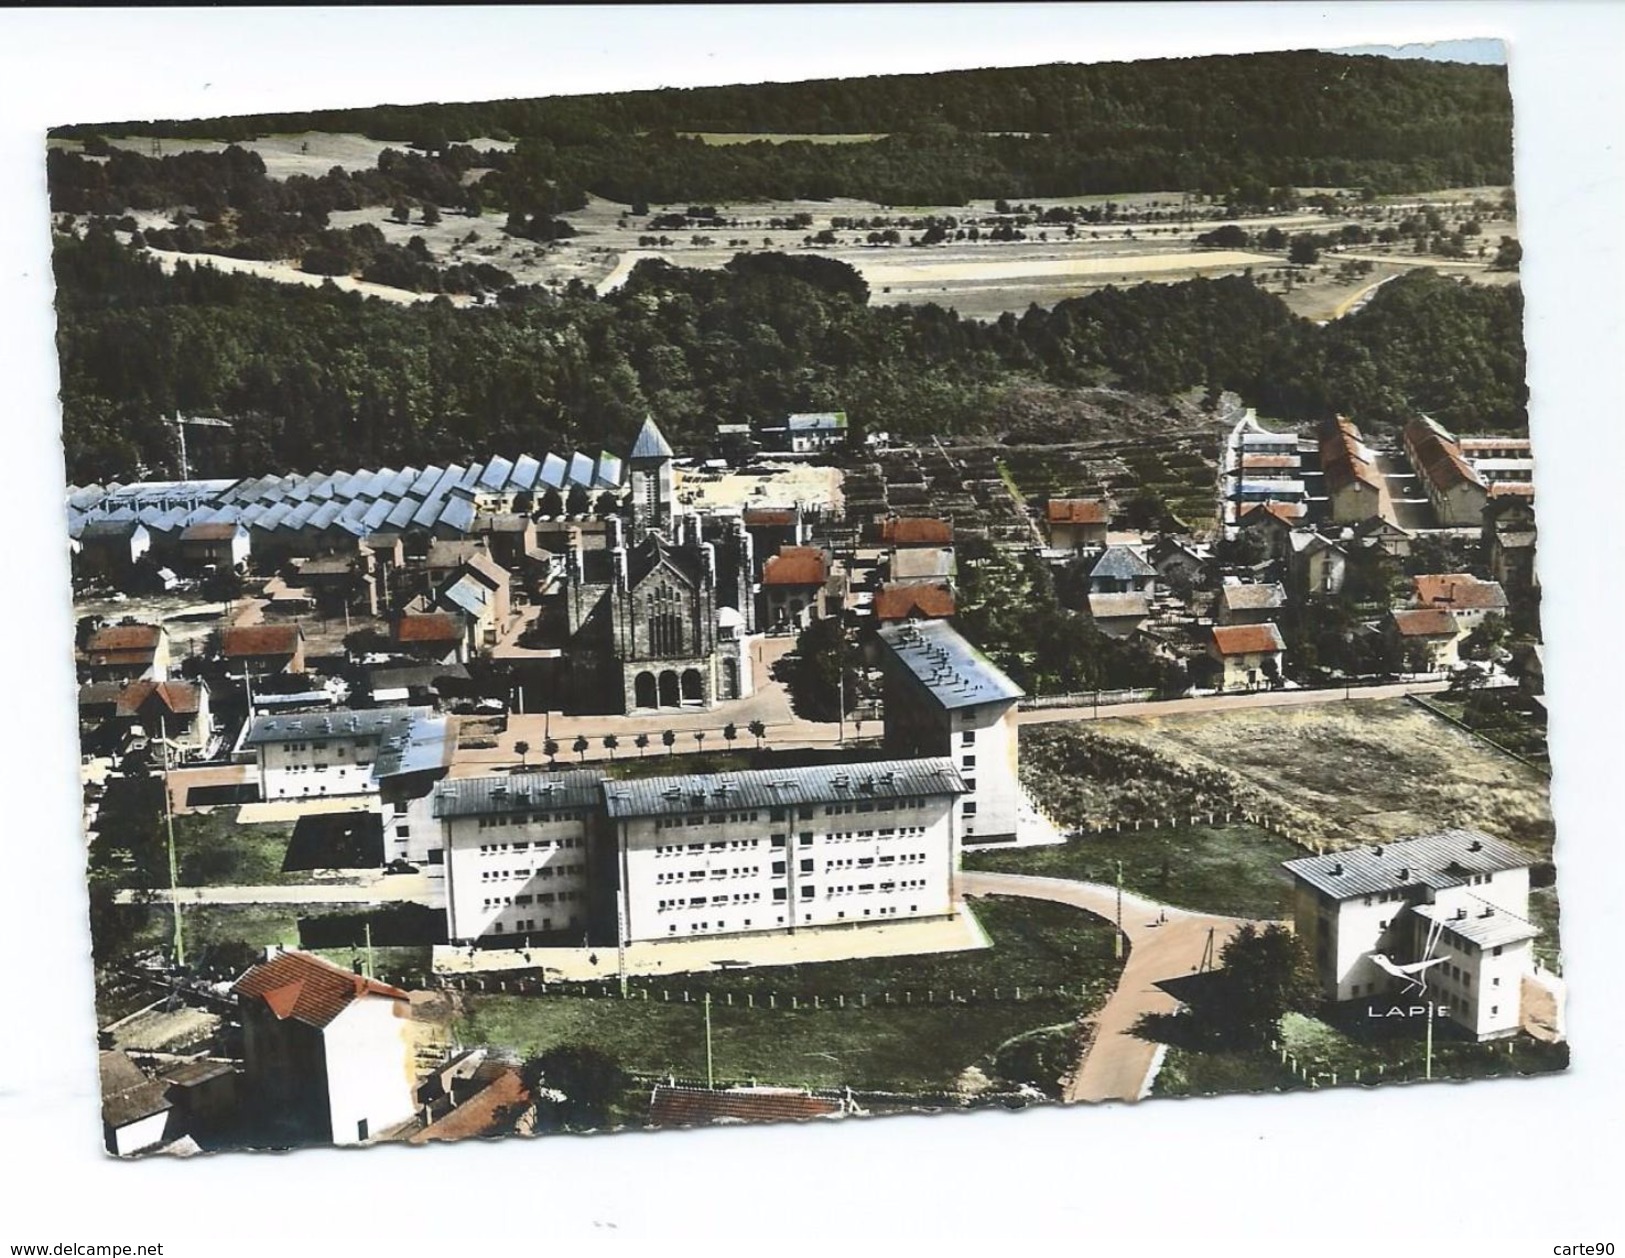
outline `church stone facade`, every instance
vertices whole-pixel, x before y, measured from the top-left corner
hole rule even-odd
[[[593,710],[632,711],[714,706],[717,702],[744,697],[752,691],[746,637],[753,629],[752,546],[741,520],[681,514],[676,500],[672,450],[652,420],[647,420],[629,457],[630,497],[626,519],[611,519],[603,548],[589,551],[578,540],[569,553],[564,579],[566,678],[577,707]]]

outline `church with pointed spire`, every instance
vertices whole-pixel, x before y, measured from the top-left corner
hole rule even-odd
[[[599,546],[590,548],[582,531],[574,533],[548,619],[559,628],[558,642],[569,668],[563,673],[577,710],[630,712],[711,707],[721,701],[746,697],[752,690],[747,637],[754,631],[751,539],[740,519],[704,517],[682,511],[676,493],[675,452],[651,417],[639,431],[627,460],[629,490],[623,514],[609,518]]]

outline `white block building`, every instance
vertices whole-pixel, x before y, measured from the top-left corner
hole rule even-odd
[[[443,780],[428,797],[445,846],[449,938],[459,943],[503,941],[522,948],[530,938],[567,933],[606,943],[765,933],[949,915],[955,911],[960,824],[955,807],[965,783],[949,759],[937,758],[612,780],[593,770]]]
[[[588,931],[589,853],[601,808],[600,772],[584,770],[558,774],[530,773],[440,781],[427,798],[444,849],[448,939],[464,943],[487,937],[510,937],[520,947],[528,936]]]
[[[427,708],[388,708],[371,710],[258,716],[249,726],[241,745],[255,754],[263,800],[377,793],[380,778],[447,765],[456,741],[448,720]]]
[[[723,934],[770,932],[950,915],[955,909],[959,838],[955,804],[965,788],[960,775],[946,757],[603,782],[605,803],[619,875],[618,913],[628,942]]]
[[[1017,707],[1025,692],[943,620],[886,625],[878,631],[884,645],[886,749],[898,756],[947,756],[963,777],[965,793],[959,804],[962,840],[966,845],[1013,840],[1016,834],[1019,798]]]
[[[1428,1000],[1481,1041],[1516,1034],[1521,1024],[1522,978],[1536,970],[1531,945],[1540,932],[1529,920],[1529,858],[1511,845],[1475,830],[1448,831],[1284,862],[1295,881],[1295,929],[1312,956],[1326,998],[1341,1001],[1405,995]]]

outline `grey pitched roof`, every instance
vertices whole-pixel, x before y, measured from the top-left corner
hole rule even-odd
[[[1130,548],[1120,545],[1110,545],[1106,549],[1089,574],[1093,578],[1131,579],[1141,577],[1153,577],[1157,575],[1156,570]]]
[[[1224,585],[1220,591],[1220,600],[1230,610],[1261,610],[1276,609],[1285,605],[1286,600],[1284,588],[1278,583],[1264,584],[1253,584]]]
[[[339,709],[328,713],[289,714],[256,717],[242,745],[251,746],[294,740],[321,741],[375,736],[387,738],[407,733],[414,721],[432,715],[431,709],[420,707],[403,707],[355,711]]]
[[[601,798],[600,785],[604,776],[600,770],[581,769],[557,773],[538,771],[444,780],[435,787],[432,804],[433,814],[437,819],[535,811],[596,808]]]
[[[1339,900],[1420,886],[1438,889],[1462,885],[1470,876],[1528,867],[1532,858],[1512,845],[1476,830],[1449,829],[1425,835],[1301,858],[1283,863],[1285,868],[1297,878]]]
[[[907,760],[893,760],[650,778],[605,780],[602,785],[606,808],[611,818],[634,818],[705,809],[753,808],[942,795],[964,793],[966,786],[950,758],[937,757]]]
[[[1001,701],[1014,701],[1024,697],[1024,691],[945,621],[903,622],[882,627],[878,635],[900,661],[945,709],[954,709]]]
[[[673,450],[651,417],[647,417],[639,432],[629,455],[631,460],[646,459],[669,459],[675,456]]]
[[[1465,911],[1428,904],[1412,906],[1412,911],[1430,921],[1441,923],[1450,931],[1485,949],[1535,938],[1542,933],[1532,922],[1484,900],[1478,909]]]

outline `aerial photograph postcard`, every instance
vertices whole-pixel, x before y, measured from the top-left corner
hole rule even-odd
[[[65,471],[60,540],[70,557],[85,857],[105,1151],[116,1157],[939,1114],[1084,1103],[1373,1089],[1561,1072],[1567,1061],[1512,132],[1505,56],[1404,58],[1365,48],[1054,65],[567,96],[323,109],[191,120],[60,120],[47,151]]]

